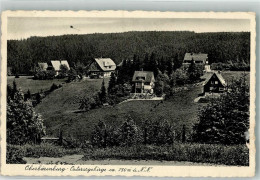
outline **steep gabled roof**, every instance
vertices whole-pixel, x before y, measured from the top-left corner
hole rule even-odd
[[[132,79],[133,82],[150,82],[155,81],[154,77],[154,73],[150,71],[135,71],[135,72]]]
[[[208,54],[202,53],[186,53],[184,59],[184,61],[191,61],[193,59],[195,61],[204,61],[202,62],[206,63],[206,61],[208,58]]]
[[[67,61],[68,60],[61,60],[61,65],[63,65],[67,66],[68,70],[70,70],[70,67]]]
[[[207,77],[207,78],[204,83],[205,86],[210,80],[214,74],[215,74],[218,79],[219,79],[220,83],[224,86],[226,86],[226,83],[222,75],[219,73],[214,72],[214,73]]]
[[[55,71],[59,71],[60,70],[60,66],[61,64],[59,60],[52,60],[51,63]]]
[[[39,61],[38,66],[43,70],[47,70],[48,66],[48,64],[46,63],[40,63]]]
[[[60,66],[62,65],[66,65],[68,68],[69,71],[70,69],[70,67],[67,61],[68,60],[60,60],[62,61],[58,60],[52,60],[51,63],[55,71],[59,71],[60,70]]]
[[[112,59],[108,58],[95,58],[95,60],[99,66],[103,71],[114,71],[116,69],[116,65]]]

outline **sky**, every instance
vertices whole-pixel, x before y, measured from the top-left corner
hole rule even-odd
[[[192,19],[170,18],[112,18],[74,17],[9,17],[7,23],[7,39],[25,39],[31,36],[55,36],[67,34],[81,34],[104,33],[126,32],[129,31],[184,31],[207,32],[233,32],[250,31],[250,20],[244,19]]]

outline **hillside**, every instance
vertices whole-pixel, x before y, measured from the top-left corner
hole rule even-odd
[[[36,111],[41,114],[45,120],[45,124],[47,128],[47,134],[57,136],[61,128],[65,137],[70,136],[81,139],[88,140],[94,126],[101,120],[112,126],[117,127],[130,115],[138,124],[147,119],[156,120],[167,120],[173,124],[174,130],[178,133],[181,129],[183,124],[186,124],[188,134],[191,132],[193,124],[195,123],[197,118],[198,106],[202,106],[203,104],[194,103],[194,99],[202,92],[202,86],[195,87],[191,90],[187,91],[178,92],[170,99],[161,103],[158,101],[132,101],[116,105],[113,107],[105,107],[91,110],[87,112],[82,112],[78,110],[79,105],[78,100],[84,96],[89,96],[100,90],[102,79],[86,79],[83,81],[66,84],[61,88],[56,90],[42,100],[40,104],[36,106]],[[229,83],[233,78],[238,78],[241,74],[241,72],[223,72],[222,75]],[[109,79],[105,79],[106,85],[108,84]],[[247,76],[247,80],[249,83],[249,76]]]
[[[146,53],[148,54],[155,53],[159,61],[161,58],[168,59],[173,59],[175,64],[180,65],[186,52],[202,52],[208,54],[210,63],[217,62],[238,62],[242,61],[249,64],[250,58],[250,32],[232,32],[210,33],[178,32],[168,32],[152,31],[150,32],[133,32],[117,33],[99,34],[73,35],[54,36],[44,37],[33,37],[22,40],[9,40],[7,43],[8,66],[12,67],[19,73],[27,73],[34,67],[37,62],[49,62],[54,59],[67,59],[70,65],[74,65],[74,63],[80,62],[86,65],[90,63],[93,57],[111,57],[118,65],[123,59],[132,58],[136,54],[142,61]]]
[[[113,107],[105,107],[91,110],[87,112],[82,112],[78,110],[79,106],[77,102],[80,96],[89,95],[99,90],[102,81],[99,79],[97,80],[86,80],[81,82],[66,84],[60,89],[56,90],[45,98],[43,100],[40,104],[36,106],[36,111],[42,114],[42,116],[45,120],[45,124],[47,127],[47,134],[51,135],[52,134],[56,136],[60,128],[62,128],[64,132],[64,136],[70,136],[87,139],[92,131],[94,126],[100,120],[104,121],[112,126],[116,127],[130,115],[137,123],[141,123],[143,120],[148,119],[154,120],[163,119],[169,120],[174,126],[176,130],[180,130],[184,123],[190,130],[196,119],[197,104],[193,102],[194,98],[201,92],[201,87],[197,87],[190,91],[181,92],[177,94],[169,100],[163,102],[157,101],[135,101],[119,104]],[[159,103],[161,103],[156,108],[155,105]]]

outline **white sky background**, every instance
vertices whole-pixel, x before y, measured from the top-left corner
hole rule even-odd
[[[129,31],[184,31],[207,32],[233,32],[250,31],[250,20],[242,19],[199,19],[155,18],[99,18],[67,17],[58,17],[60,18],[52,17],[9,17],[7,24],[7,39],[23,39],[27,38],[31,36],[48,36],[70,34],[81,34],[104,33],[124,32]],[[71,25],[75,28],[70,28]]]

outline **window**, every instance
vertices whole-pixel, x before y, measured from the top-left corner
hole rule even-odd
[[[139,76],[135,79],[140,80],[145,80],[145,77],[141,76]]]
[[[214,90],[213,89],[213,87],[210,87],[210,91]]]
[[[223,87],[219,87],[219,91],[224,91],[224,88]]]
[[[211,81],[211,84],[214,84],[214,81]]]
[[[215,81],[215,84],[218,84],[218,81]]]

